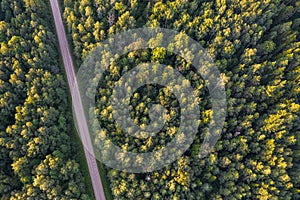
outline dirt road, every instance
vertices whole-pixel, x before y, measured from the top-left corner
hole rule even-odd
[[[86,119],[84,113],[84,111],[81,100],[73,64],[67,40],[59,7],[57,0],[50,0],[51,7],[55,23],[56,30],[63,61],[64,66],[66,73],[69,86],[71,93],[72,101],[77,122],[78,126],[77,128],[82,139],[85,140],[85,144],[92,146],[90,137],[88,133],[88,129]],[[94,192],[95,198],[97,200],[105,200],[105,197],[101,180],[96,161],[92,148],[88,150],[85,146],[84,151],[87,162],[90,175]]]

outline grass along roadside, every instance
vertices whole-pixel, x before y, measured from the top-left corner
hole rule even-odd
[[[78,153],[78,161],[80,164],[84,177],[86,183],[88,187],[87,189],[89,196],[94,198],[94,193],[90,176],[86,160],[82,143],[80,137],[73,120],[71,120],[72,122],[73,123],[69,125],[73,128],[71,130],[73,138],[72,136],[72,138],[73,142],[79,147],[76,149],[80,150]],[[107,179],[106,171],[102,163],[100,163],[97,159],[97,163],[100,175],[103,188],[105,194],[106,200],[113,200],[112,195],[108,178]],[[78,66],[80,62],[77,60],[75,58],[72,51],[73,47],[72,38],[71,40],[71,35],[68,33],[66,25],[63,18],[64,27],[66,31],[66,34],[68,42],[68,46],[71,51],[71,55],[73,62],[74,67],[76,72],[77,72],[79,68]],[[72,100],[71,95],[69,90],[68,93],[69,111],[72,112]],[[64,8],[63,3],[59,0],[59,5],[61,13],[64,13],[62,12]],[[65,79],[67,83],[66,73],[65,70],[63,70],[64,79]],[[61,66],[63,66],[62,62],[63,64],[62,58],[60,53],[60,62]],[[58,51],[60,52],[59,46],[57,46]],[[54,19],[52,22],[54,26]]]
[[[97,162],[99,170],[100,175],[102,182],[103,188],[106,198],[106,200],[113,200],[113,198],[110,186],[110,182],[107,177],[107,170],[105,169],[103,164],[97,160]]]
[[[84,180],[86,184],[87,188],[87,192],[90,198],[95,199],[93,190],[92,185],[91,178],[90,178],[87,164],[85,156],[83,152],[84,152],[82,144],[78,133],[73,122],[73,120],[69,119],[70,124],[68,124],[69,135],[71,140],[72,148],[73,149],[78,151],[75,160],[80,163],[80,168],[83,174]],[[56,45],[58,53],[59,53],[59,63],[60,73],[62,74],[65,81],[67,83],[67,76],[63,66],[63,63],[60,50],[58,43],[58,40],[57,35],[55,35],[57,43]],[[66,114],[71,115],[72,115],[72,100],[71,95],[69,90],[67,90],[67,93],[68,109],[66,110],[70,111]],[[53,28],[55,29],[54,20],[53,15],[51,23]],[[47,3],[50,9],[50,2],[48,1]],[[56,34],[56,29],[55,32]]]

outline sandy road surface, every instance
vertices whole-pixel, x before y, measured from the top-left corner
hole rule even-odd
[[[78,126],[77,128],[82,139],[85,140],[85,144],[91,145],[88,147],[92,147],[91,139],[88,133],[88,129],[86,119],[84,113],[84,111],[81,100],[73,64],[66,36],[59,7],[57,0],[50,0],[51,7],[55,23],[56,30],[63,61],[64,66],[66,73],[69,86],[70,90],[75,113]],[[94,153],[84,147],[84,151],[87,162],[90,175],[94,192],[95,198],[97,200],[105,200],[105,197],[102,184],[95,157],[93,155]]]

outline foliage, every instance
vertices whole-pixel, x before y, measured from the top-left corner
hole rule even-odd
[[[0,199],[83,199],[87,197],[86,188],[76,156],[78,149],[70,138],[71,122],[66,93],[67,89],[65,80],[56,66],[59,65],[56,39],[50,11],[49,6],[46,2],[38,0],[26,0],[22,1],[10,0],[2,0],[0,6],[0,116]]]
[[[78,59],[84,59],[88,52],[111,34],[135,27],[164,27],[184,32],[199,42],[213,57],[226,83],[226,89],[228,106],[226,122],[220,139],[209,156],[200,160],[197,156],[203,139],[202,130],[206,127],[210,114],[209,98],[204,98],[201,105],[202,121],[198,135],[190,149],[180,159],[164,169],[147,174],[131,174],[108,169],[108,175],[111,181],[111,188],[115,199],[274,199],[299,199],[300,183],[299,149],[300,141],[299,117],[300,105],[299,98],[300,73],[299,62],[300,58],[299,23],[299,2],[295,0],[287,1],[274,0],[262,1],[199,0],[189,1],[137,1],[133,0],[127,1],[80,0],[74,1],[65,0],[64,16],[73,42],[75,54]],[[182,69],[181,73],[192,81],[201,98],[208,96],[202,78],[193,75],[193,67],[180,58],[160,49],[153,49],[142,52],[134,52],[110,65],[112,69],[108,72],[104,82],[99,85],[99,119],[101,123],[108,123],[110,110],[107,104],[110,93],[112,82],[117,80],[122,74],[144,60],[164,63]],[[154,86],[149,86],[136,92],[132,100],[132,117],[138,125],[149,121],[147,110],[153,101],[157,101],[173,108],[176,116],[176,103],[171,94],[164,96],[162,89]],[[162,131],[159,138],[152,138],[145,141],[133,140],[123,135],[116,129],[109,127],[106,133],[115,143],[128,150],[137,151],[151,151],[164,145],[172,135],[173,131]],[[147,94],[152,90],[158,95],[153,98]],[[23,48],[21,44],[17,48]],[[176,125],[176,117],[173,125]]]

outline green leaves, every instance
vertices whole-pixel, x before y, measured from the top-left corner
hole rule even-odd
[[[188,62],[172,55],[164,49],[159,48],[131,53],[117,64],[122,66],[117,70],[112,68],[111,73],[104,81],[109,86],[127,71],[131,69],[141,62],[153,62],[166,63],[177,69],[189,79],[199,96],[202,114],[198,137],[186,154],[189,159],[187,174],[181,173],[175,178],[177,162],[164,169],[150,174],[151,182],[145,182],[145,175],[141,174],[131,179],[129,174],[114,171],[114,175],[109,175],[115,199],[161,199],[165,198],[174,199],[284,199],[299,198],[299,161],[299,92],[299,14],[299,3],[295,1],[285,1],[275,0],[258,2],[243,0],[238,2],[221,0],[211,1],[151,1],[147,3],[139,1],[119,1],[112,5],[105,1],[95,1],[98,16],[93,16],[96,25],[88,32],[85,26],[88,17],[78,11],[78,7],[83,7],[88,3],[80,0],[73,4],[67,1],[66,16],[75,47],[75,52],[79,59],[95,44],[94,37],[101,42],[109,35],[129,28],[146,26],[168,28],[186,33],[195,39],[207,49],[217,65],[225,82],[228,104],[228,114],[221,138],[210,156],[202,160],[197,159],[206,124],[211,120],[208,94],[202,79],[194,73]],[[176,103],[167,92],[152,93],[147,90],[136,91],[132,98],[131,116],[137,124],[147,124],[149,107],[153,103],[159,103],[167,107],[176,107]],[[176,135],[176,123],[166,129],[160,140],[153,138],[143,141],[125,136],[118,130],[111,130],[106,132],[115,142],[126,149],[136,151],[139,147],[143,153],[154,149],[155,145],[166,144],[167,138]],[[100,89],[99,104],[106,105],[109,101],[110,92]],[[182,36],[168,46],[173,50],[187,41]],[[160,35],[152,40],[149,44],[160,44],[166,36]],[[176,118],[176,109],[170,109],[167,118],[171,120]],[[185,177],[190,177],[191,185],[184,187]],[[104,105],[103,113],[107,118],[110,114]],[[159,102],[148,101],[157,95]],[[193,60],[189,47],[185,52]],[[166,78],[169,74],[162,74],[162,78]],[[3,52],[7,46],[2,45]]]
[[[0,122],[0,144],[1,148],[0,165],[0,196],[5,199],[70,199],[74,198],[79,199],[80,195],[86,194],[83,178],[79,169],[77,158],[77,148],[73,147],[68,132],[71,128],[67,101],[65,79],[59,74],[50,72],[53,65],[59,66],[56,38],[48,3],[38,0],[32,0],[16,1],[9,0],[0,2]],[[62,169],[68,163],[73,166],[66,177],[62,178]],[[74,185],[82,185],[77,189]],[[70,190],[69,195],[65,194]]]

